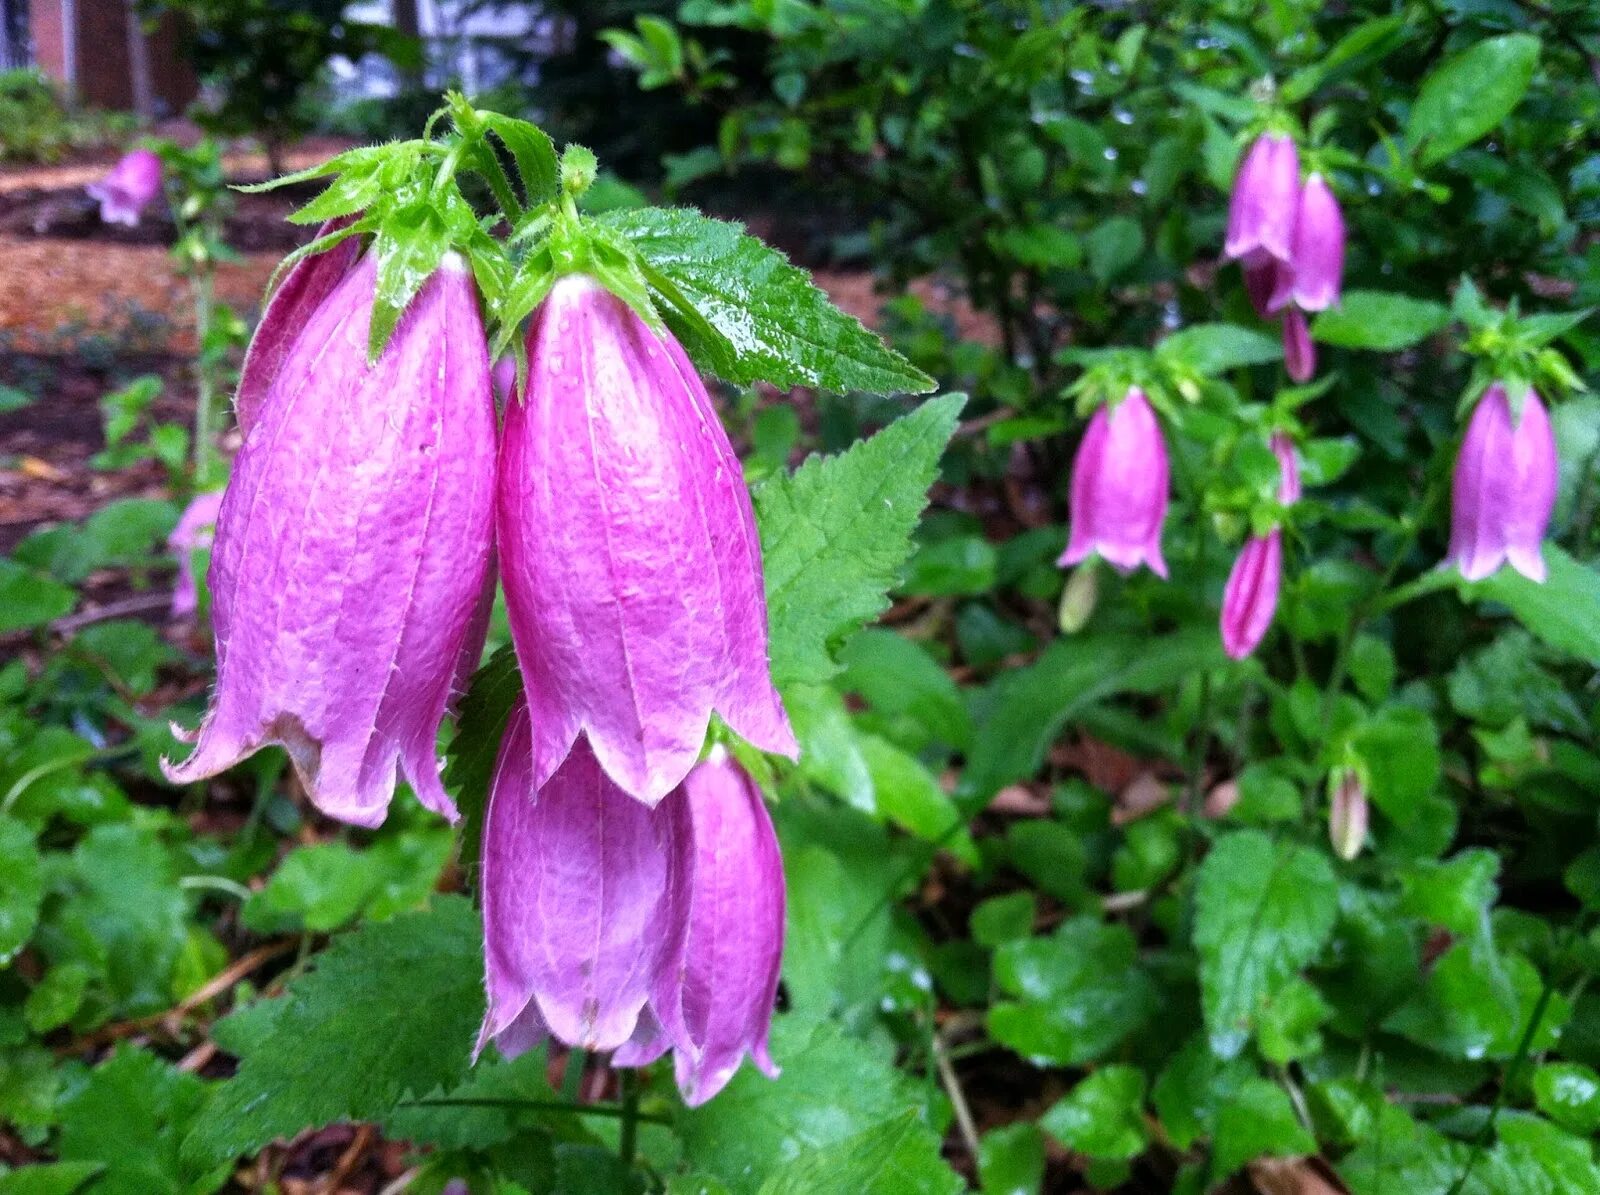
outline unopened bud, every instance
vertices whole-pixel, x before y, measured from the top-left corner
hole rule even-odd
[[[1369,805],[1365,787],[1356,769],[1342,767],[1334,770],[1329,779],[1330,800],[1329,821],[1329,838],[1334,851],[1344,861],[1351,861],[1360,854],[1366,839],[1369,821]]]
[[[1092,616],[1097,603],[1098,587],[1098,571],[1092,559],[1070,573],[1063,589],[1058,610],[1058,625],[1062,634],[1071,635],[1082,630]]]

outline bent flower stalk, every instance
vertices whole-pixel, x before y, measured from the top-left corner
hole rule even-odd
[[[315,310],[270,381],[221,503],[210,575],[218,662],[218,682],[191,757],[164,770],[176,784],[207,778],[269,744],[283,745],[313,803],[328,815],[365,827],[383,821],[399,769],[427,808],[454,817],[454,806],[441,785],[434,741],[450,701],[481,652],[491,576],[495,426],[485,339],[472,280],[462,260],[450,255],[409,306],[378,363],[368,365],[367,342],[377,264],[368,253]]]

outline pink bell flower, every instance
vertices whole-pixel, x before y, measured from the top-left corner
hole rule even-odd
[[[1300,193],[1288,268],[1277,270],[1268,309],[1276,312],[1291,303],[1303,311],[1321,311],[1337,304],[1341,293],[1346,241],[1346,233],[1341,207],[1321,174],[1312,173]]]
[[[1251,536],[1236,559],[1225,586],[1220,621],[1221,634],[1225,651],[1231,658],[1242,659],[1253,653],[1273,621],[1280,593],[1283,549],[1281,528],[1273,527],[1265,536]],[[1281,433],[1274,433],[1270,444],[1281,465],[1277,497],[1281,505],[1288,506],[1299,500],[1301,493],[1300,476],[1292,442]]]
[[[1130,387],[1121,402],[1104,404],[1093,414],[1073,462],[1069,503],[1070,536],[1068,546],[1057,563],[1061,566],[1077,564],[1095,552],[1124,573],[1146,564],[1162,579],[1169,575],[1161,550],[1161,531],[1168,504],[1169,466],[1166,445],[1155,413],[1140,388]]]
[[[163,171],[161,159],[154,151],[139,147],[126,153],[103,178],[85,188],[90,197],[99,202],[101,219],[104,223],[137,226],[145,209],[161,194]]]
[[[1298,307],[1290,306],[1283,311],[1281,319],[1286,372],[1296,384],[1304,384],[1314,376],[1316,364],[1316,352],[1304,314]]]
[[[1230,200],[1225,247],[1226,258],[1245,261],[1269,258],[1283,263],[1291,259],[1299,190],[1299,159],[1293,139],[1285,135],[1270,133],[1258,137],[1247,151],[1236,176]]]
[[[1452,526],[1447,563],[1456,567],[1466,581],[1476,581],[1490,576],[1506,563],[1534,582],[1543,582],[1548,575],[1541,548],[1555,503],[1558,471],[1556,446],[1548,415],[1536,392],[1527,392],[1519,421],[1514,417],[1505,387],[1497,381],[1480,398],[1472,414],[1457,459],[1453,480]]]
[[[492,1039],[506,1057],[521,1053],[550,1035],[567,1044],[591,1050],[617,1050],[634,1035],[651,992],[664,977],[679,973],[687,925],[690,840],[681,823],[686,811],[676,794],[653,809],[634,799],[608,778],[586,742],[580,741],[542,789],[531,785],[531,726],[527,707],[519,703],[508,724],[492,782],[484,831],[481,876],[489,1008],[479,1036],[479,1050]]]
[[[222,491],[212,491],[195,496],[182,513],[167,542],[178,562],[178,575],[170,609],[173,619],[185,619],[193,615],[198,607],[198,588],[194,565],[194,553],[210,546],[222,499]]]
[[[378,363],[369,366],[366,351],[377,265],[370,253],[345,275],[292,341],[267,389],[221,502],[210,574],[218,665],[218,681],[193,754],[181,764],[163,763],[169,779],[182,784],[213,775],[269,744],[283,745],[314,805],[328,815],[365,827],[382,823],[400,772],[428,808],[453,818],[455,808],[441,785],[435,745],[441,721],[482,648],[491,575],[495,422],[484,333],[470,272],[451,254],[408,306]]]
[[[766,609],[758,535],[742,471],[704,386],[675,338],[658,338],[630,308],[591,278],[573,274],[558,280],[536,315],[528,338],[529,392],[507,405],[499,470],[497,526],[508,612],[531,714],[532,787],[543,786],[584,736],[605,774],[628,794],[653,806],[682,781],[701,751],[710,715],[717,711],[733,730],[764,751],[794,756],[798,746],[770,676]]]
[[[351,235],[324,252],[303,258],[288,270],[267,302],[244,357],[235,394],[235,417],[242,435],[248,436],[274,379],[278,377],[296,337],[307,326],[312,316],[354,267],[361,253],[361,238]],[[319,238],[355,222],[357,215],[325,223],[318,231]]]
[[[747,1052],[768,1078],[779,1073],[768,1051],[768,1036],[776,999],[784,937],[785,884],[778,844],[769,813],[756,785],[720,744],[690,773],[681,788],[693,859],[688,908],[688,929],[679,970],[659,973],[644,1031],[613,1060],[619,1065],[643,1065],[672,1047],[676,1081],[686,1102],[694,1107],[714,1097],[734,1075]]]

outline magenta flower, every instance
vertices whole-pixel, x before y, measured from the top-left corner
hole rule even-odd
[[[1489,387],[1473,411],[1457,459],[1453,481],[1452,528],[1447,561],[1469,582],[1489,577],[1506,562],[1534,582],[1543,582],[1548,575],[1541,548],[1555,502],[1557,483],[1557,453],[1548,415],[1536,392],[1527,392],[1519,421],[1513,415],[1505,387],[1498,382]]]
[[[617,1065],[644,1065],[672,1046],[677,1084],[687,1104],[695,1107],[716,1095],[732,1077],[748,1052],[765,1075],[776,1077],[767,1042],[779,979],[784,933],[785,883],[776,835],[760,791],[720,744],[689,774],[680,790],[685,801],[693,862],[688,909],[688,930],[679,971],[659,973],[651,999],[651,1020],[637,1041],[616,1056]]]
[[[102,221],[109,224],[120,224],[130,227],[137,226],[146,207],[161,194],[163,169],[160,157],[150,149],[140,148],[127,152],[101,180],[86,186],[87,194],[99,202]]]
[[[1073,463],[1069,505],[1070,534],[1068,546],[1057,563],[1062,566],[1076,564],[1095,552],[1125,573],[1145,563],[1161,578],[1168,575],[1159,540],[1168,504],[1168,457],[1159,422],[1141,389],[1131,386],[1120,403],[1102,405],[1092,416]]]
[[[534,319],[528,342],[529,394],[507,405],[499,470],[497,526],[511,627],[531,712],[532,787],[543,786],[583,735],[605,773],[628,794],[653,805],[680,783],[698,757],[713,710],[755,747],[793,757],[797,744],[770,677],[760,547],[742,471],[702,382],[674,338],[659,339],[624,303],[587,276],[570,275],[557,282]]]
[[[613,1050],[629,1042],[651,992],[665,976],[678,974],[687,925],[688,878],[692,862],[682,799],[676,795],[652,810],[609,780],[585,741],[576,744],[558,771],[538,790],[531,784],[532,730],[527,708],[519,703],[509,722],[492,782],[483,840],[481,879],[485,935],[488,1008],[478,1047],[494,1039],[502,1053],[512,1057],[551,1035],[568,1044],[592,1050]]]
[[[1342,211],[1334,194],[1320,174],[1312,173],[1300,193],[1288,268],[1277,270],[1268,309],[1275,312],[1292,303],[1302,311],[1320,311],[1337,304],[1341,293],[1346,237]]]
[[[193,754],[181,765],[164,764],[169,779],[182,784],[212,775],[269,744],[283,745],[312,801],[328,815],[367,827],[382,822],[400,770],[427,807],[451,817],[455,810],[440,782],[434,741],[447,707],[481,650],[491,575],[495,422],[485,341],[472,279],[461,259],[450,255],[409,306],[378,363],[368,366],[367,342],[377,265],[369,253],[332,291],[290,346],[262,401],[221,504],[210,576],[218,662],[218,681]]]
[[[210,546],[223,495],[220,490],[196,495],[182,513],[167,542],[178,562],[178,577],[170,608],[171,616],[176,619],[188,618],[195,613],[198,605],[198,589],[194,566],[194,553]]]
[[[1225,586],[1220,621],[1221,635],[1226,653],[1233,659],[1243,659],[1255,650],[1273,621],[1280,591],[1282,566],[1282,531],[1276,525],[1265,536],[1251,536],[1236,559]],[[1279,503],[1287,507],[1300,499],[1301,493],[1300,476],[1292,442],[1283,433],[1274,433],[1270,446],[1280,462],[1280,477],[1277,494]]]
[[[270,387],[281,372],[296,337],[306,327],[315,312],[355,266],[361,252],[360,237],[350,236],[323,252],[300,259],[286,274],[271,296],[254,331],[242,365],[235,396],[235,418],[243,435],[248,436]],[[325,223],[318,232],[319,238],[355,222],[357,215]]]
[[[1259,263],[1265,258],[1285,263],[1291,259],[1299,192],[1299,162],[1295,144],[1289,136],[1271,133],[1258,137],[1247,152],[1236,176],[1230,202],[1225,245],[1226,258]]]

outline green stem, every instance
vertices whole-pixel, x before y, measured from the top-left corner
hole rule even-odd
[[[480,152],[478,156],[483,164],[482,173],[512,228],[516,227],[524,213],[523,205],[517,200],[509,179],[497,154],[491,145],[485,141],[480,143]]]
[[[197,392],[193,448],[195,488],[204,490],[212,478],[216,456],[214,420],[214,397],[213,370],[207,348],[214,310],[215,261],[209,252],[199,264],[193,285],[198,349],[196,364],[196,378]]]
[[[640,1118],[639,1104],[640,1096],[637,1073],[633,1070],[625,1069],[620,1072],[621,1096],[621,1122],[618,1151],[620,1159],[624,1166],[632,1167],[637,1151],[637,1128]]]
[[[664,1125],[671,1123],[667,1116],[640,1112],[636,1108],[630,1114],[625,1104],[582,1104],[560,1100],[531,1100],[507,1098],[473,1097],[437,1097],[405,1102],[402,1106],[419,1107],[478,1107],[547,1112],[577,1116],[592,1116],[626,1121],[630,1115],[635,1122]]]
[[[563,1078],[562,1093],[567,1102],[576,1103],[581,1090],[582,1080],[588,1056],[586,1051],[575,1048],[568,1052]]]

